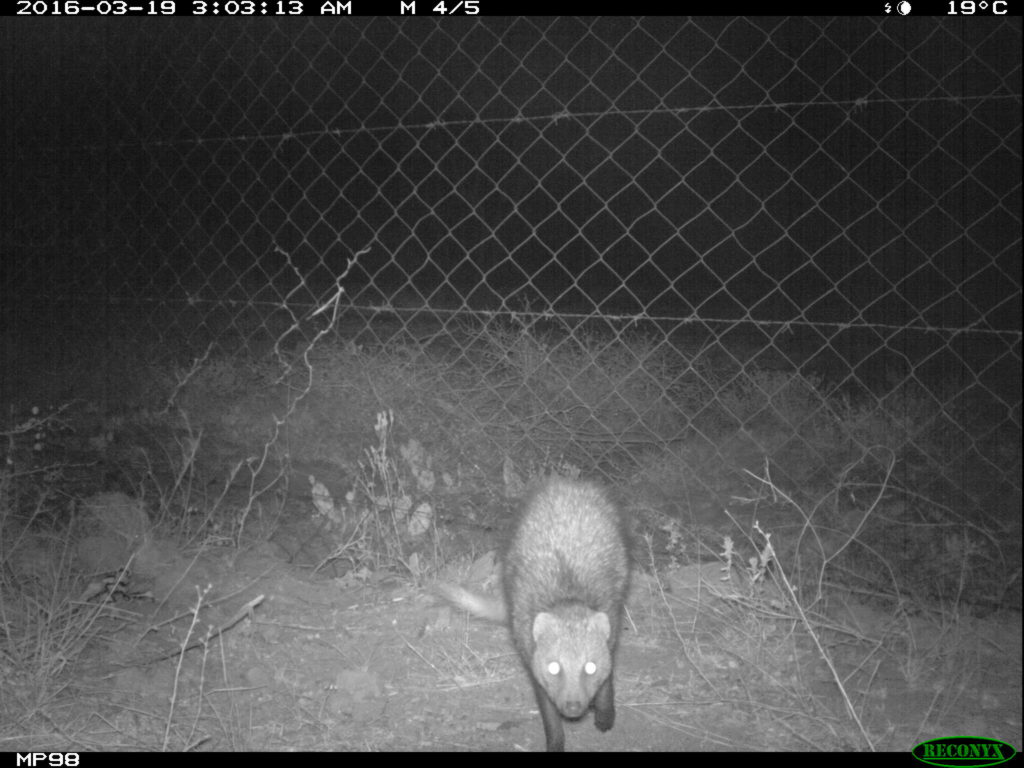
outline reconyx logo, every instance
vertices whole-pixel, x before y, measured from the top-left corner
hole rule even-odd
[[[933,739],[920,743],[913,748],[912,753],[919,761],[935,766],[965,768],[978,768],[995,765],[1008,761],[1017,753],[1011,745],[998,740],[978,737],[959,736]]]

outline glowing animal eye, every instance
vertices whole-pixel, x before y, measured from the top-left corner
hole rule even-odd
[[[588,661],[584,666],[584,670],[587,675],[594,675],[597,670],[597,666],[594,662]]]
[[[548,674],[553,676],[557,676],[560,672],[560,666],[557,661],[553,661],[548,663],[547,670]]]

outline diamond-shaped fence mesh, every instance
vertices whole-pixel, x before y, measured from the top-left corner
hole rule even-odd
[[[1021,355],[1021,18],[553,19],[413,18],[210,20],[7,20],[8,104],[3,215],[3,311],[9,387],[37,386],[42,377],[72,393],[83,348],[192,354],[209,344],[256,353],[295,324],[308,335],[328,316],[311,314],[345,286],[337,334],[366,344],[443,341],[455,364],[474,361],[473,345],[503,319],[541,339],[518,364],[542,366],[555,347],[607,352],[617,365],[586,363],[549,394],[548,420],[510,410],[494,417],[523,419],[523,446],[543,443],[556,408],[572,444],[605,471],[642,451],[665,451],[697,465],[723,454],[722,435],[743,436],[754,453],[797,456],[790,469],[843,447],[809,424],[799,403],[825,389],[840,401],[913,424],[903,446],[906,467],[927,466],[930,487],[915,489],[981,509],[1020,494]],[[777,424],[787,425],[793,437],[779,442]],[[650,368],[676,365],[674,379]]]

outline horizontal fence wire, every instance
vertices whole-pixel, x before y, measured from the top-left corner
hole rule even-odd
[[[495,379],[496,422],[521,421],[523,452],[570,455],[600,471],[625,474],[655,452],[674,457],[700,482],[701,468],[730,456],[773,457],[793,484],[808,483],[847,446],[812,427],[801,404],[823,391],[822,415],[839,402],[912,425],[901,444],[905,486],[960,507],[987,510],[1020,495],[1021,352],[1021,18],[550,18],[197,19],[98,19],[5,21],[13,112],[7,123],[2,275],[8,395],[47,383],[57,394],[73,392],[91,348],[113,359],[127,349],[184,359],[211,345],[231,354],[260,355],[284,333],[311,339],[330,315],[317,310],[343,289],[334,333],[358,345],[436,344],[454,364],[481,367],[480,344],[506,332],[521,367],[577,354],[586,378],[562,376],[542,417],[516,410]],[[468,390],[455,406],[475,415]]]

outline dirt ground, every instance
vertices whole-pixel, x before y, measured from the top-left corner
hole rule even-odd
[[[149,538],[136,547],[129,573],[116,583],[116,625],[104,618],[78,660],[61,675],[61,688],[40,701],[27,680],[8,667],[5,703],[28,703],[19,737],[5,739],[15,749],[325,750],[543,750],[545,737],[532,692],[504,628],[484,623],[441,603],[424,583],[352,573],[337,578],[296,563],[298,541],[309,542],[313,523],[301,523],[248,550],[214,546],[187,553],[171,541]],[[616,665],[617,721],[604,735],[593,727],[591,714],[565,728],[569,751],[867,750],[905,750],[930,737],[970,734],[1021,744],[1021,615],[993,614],[982,620],[963,617],[953,626],[941,617],[917,615],[894,627],[892,616],[848,595],[812,619],[834,674],[782,595],[770,590],[744,592],[723,581],[722,567],[714,563],[657,574],[636,570]],[[100,585],[83,603],[104,599]]]

